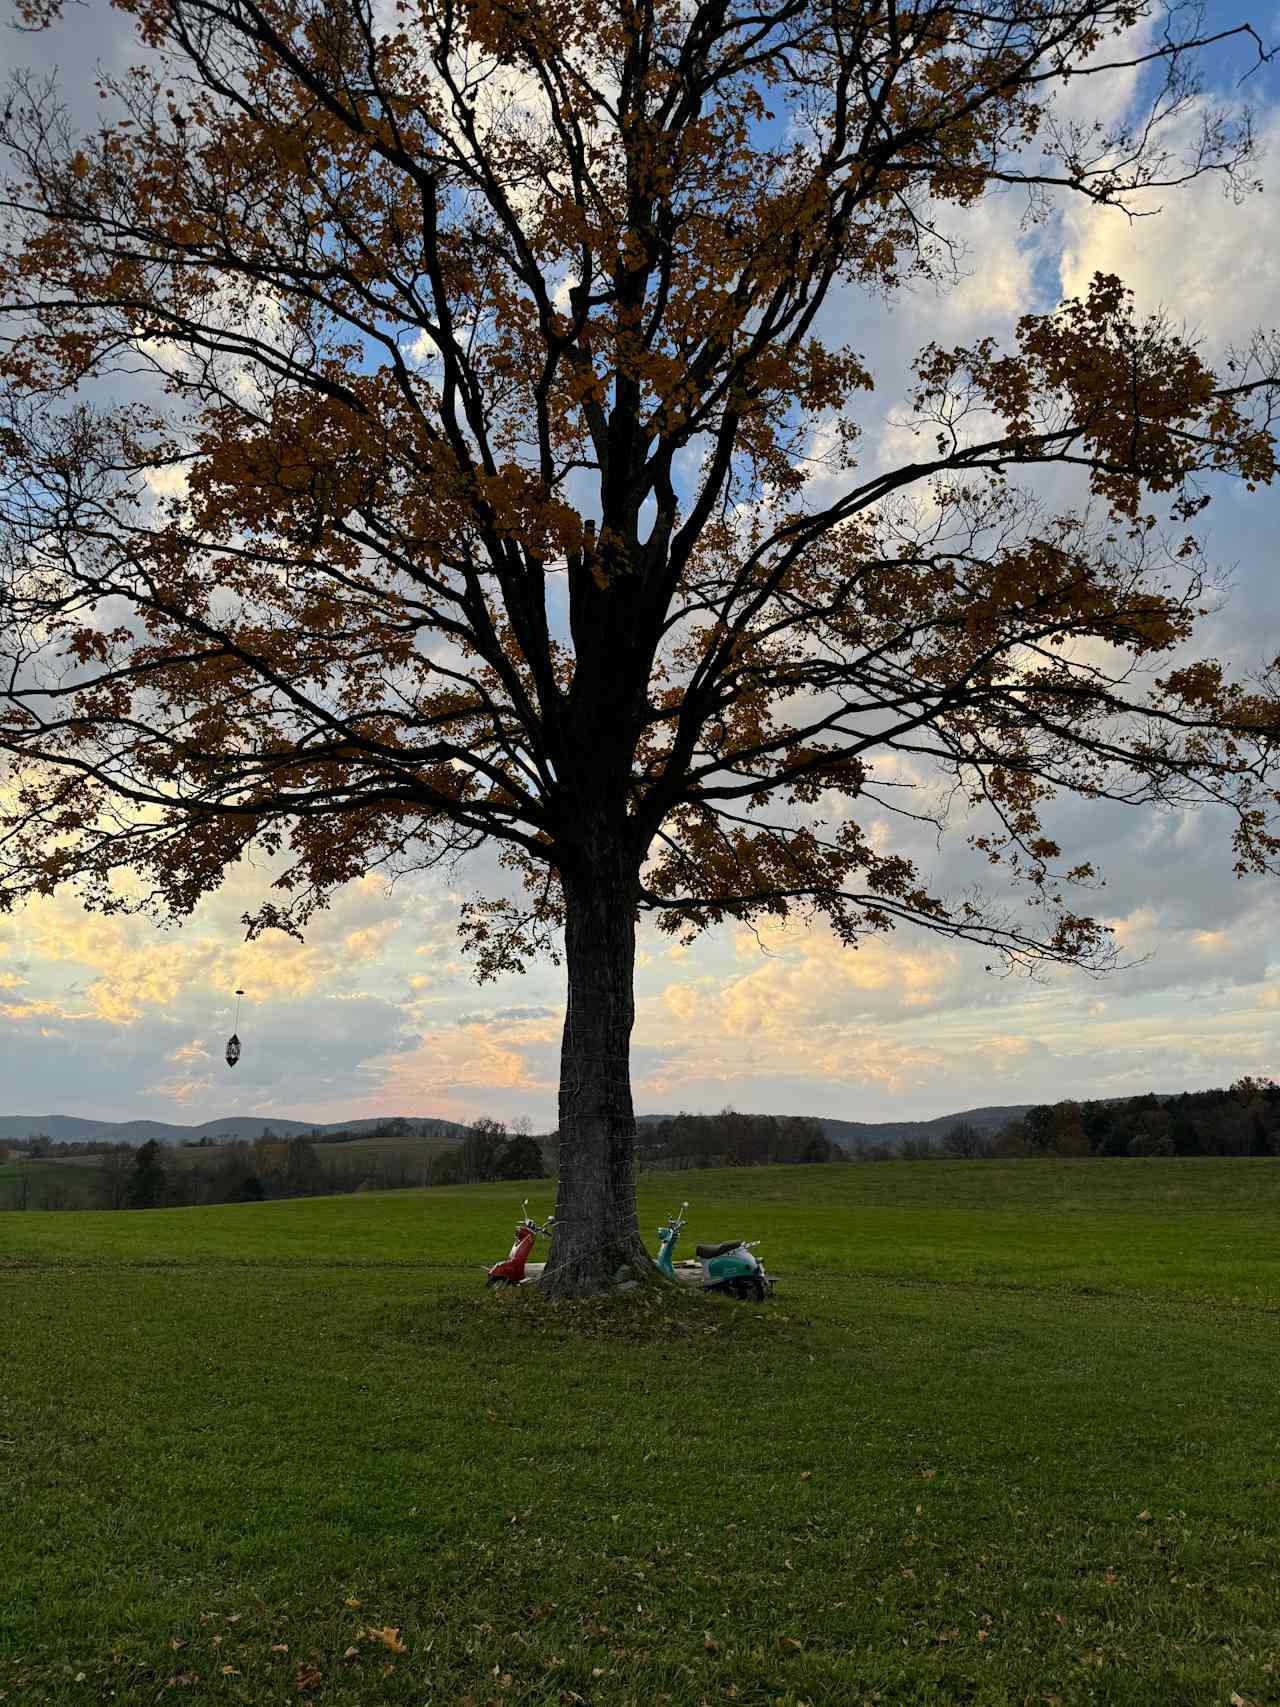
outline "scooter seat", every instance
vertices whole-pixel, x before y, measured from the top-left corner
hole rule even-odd
[[[737,1249],[743,1242],[738,1240],[733,1240],[715,1245],[695,1245],[695,1252],[698,1258],[708,1260],[724,1255]]]

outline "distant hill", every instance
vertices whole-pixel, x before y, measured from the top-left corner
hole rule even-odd
[[[406,1136],[459,1139],[467,1132],[467,1125],[440,1119],[384,1116],[324,1124],[264,1116],[225,1117],[190,1126],[143,1120],[123,1122],[94,1121],[58,1115],[0,1117],[0,1143],[43,1134],[56,1142],[122,1142],[137,1146],[151,1139],[175,1146],[207,1136],[211,1141],[258,1138],[266,1128],[272,1136],[288,1137],[344,1131],[365,1135],[395,1119],[403,1121]],[[979,1107],[917,1121],[865,1122],[819,1117],[826,1137],[852,1153],[877,1145],[899,1146],[906,1139],[940,1140],[957,1122],[967,1121],[984,1134],[994,1133],[1011,1121],[1023,1117],[1032,1104]],[[638,1116],[641,1125],[667,1119],[670,1115],[650,1114]]]
[[[896,1147],[906,1140],[917,1139],[939,1140],[959,1122],[969,1122],[982,1134],[994,1134],[1009,1122],[1024,1116],[1034,1104],[981,1107],[935,1117],[927,1120],[867,1123],[818,1116],[826,1138],[846,1150],[855,1153],[871,1146],[882,1145]],[[638,1116],[640,1124],[674,1118],[670,1115],[654,1114]]]
[[[906,1140],[923,1139],[938,1141],[958,1123],[967,1122],[984,1135],[994,1134],[1010,1122],[1024,1116],[1034,1104],[1019,1104],[974,1108],[926,1120],[877,1123],[864,1123],[824,1118],[821,1123],[828,1139],[846,1149],[855,1150],[878,1144],[897,1146]]]
[[[144,1120],[121,1122],[97,1121],[58,1115],[0,1117],[0,1142],[45,1135],[56,1143],[101,1142],[141,1145],[152,1139],[163,1144],[181,1145],[207,1137],[212,1141],[256,1140],[266,1130],[271,1136],[292,1137],[345,1131],[364,1135],[395,1120],[403,1120],[406,1135],[460,1139],[469,1128],[448,1120],[383,1116],[324,1124],[264,1116],[222,1117],[191,1126]]]

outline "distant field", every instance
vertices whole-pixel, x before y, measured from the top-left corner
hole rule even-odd
[[[340,1143],[315,1142],[315,1153],[326,1166],[339,1161],[347,1155],[356,1158],[374,1155],[403,1155],[424,1159],[456,1144],[457,1138],[445,1136],[408,1135],[399,1137],[375,1137],[354,1139]],[[206,1146],[195,1145],[178,1147],[164,1152],[177,1160],[196,1165],[225,1156],[230,1145],[211,1144]]]
[[[18,1162],[0,1162],[0,1212],[15,1202],[24,1183],[32,1203],[43,1204],[53,1195],[55,1199],[65,1199],[67,1207],[91,1207],[97,1196],[97,1166],[79,1167],[74,1165],[74,1160],[58,1161],[37,1159]],[[84,1158],[91,1164],[96,1163],[96,1158]]]
[[[316,1707],[502,1707],[881,1704],[1184,1707],[1280,1703],[1280,1432],[1274,1391],[1280,1308],[1280,1161],[1220,1159],[883,1164],[642,1176],[643,1227],[688,1197],[690,1238],[758,1237],[780,1292],[763,1310],[702,1299],[549,1309],[538,1298],[485,1293],[481,1264],[505,1252],[520,1196],[545,1215],[553,1186],[490,1186],[143,1213],[0,1215],[0,1698],[17,1703],[310,1702]]]
[[[43,1206],[52,1190],[66,1207],[95,1207],[103,1199],[101,1157],[88,1155],[0,1163],[0,1213],[14,1203],[17,1186],[24,1176],[28,1179],[30,1202]],[[352,1175],[369,1173],[371,1166],[387,1167],[394,1158],[403,1158],[412,1180],[414,1170],[423,1167],[431,1156],[457,1143],[454,1138],[416,1135],[412,1136],[357,1139],[342,1144],[318,1144],[314,1147],[323,1169],[345,1181]],[[214,1144],[182,1146],[164,1150],[166,1167],[212,1169],[227,1156],[229,1145]]]

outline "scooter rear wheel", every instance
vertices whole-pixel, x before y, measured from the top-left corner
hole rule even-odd
[[[765,1295],[764,1285],[756,1276],[743,1276],[731,1281],[729,1290],[734,1298],[746,1302],[762,1302]]]

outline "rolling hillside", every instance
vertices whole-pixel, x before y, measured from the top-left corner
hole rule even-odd
[[[256,1139],[264,1134],[283,1138],[343,1131],[369,1134],[395,1120],[403,1122],[403,1134],[372,1141],[386,1148],[402,1147],[403,1138],[461,1139],[468,1128],[463,1124],[435,1118],[379,1116],[325,1124],[262,1115],[221,1117],[192,1126],[146,1120],[122,1122],[98,1121],[53,1114],[0,1116],[0,1143],[43,1135],[57,1143],[104,1142],[140,1145],[152,1139],[176,1147],[206,1138],[212,1142]],[[913,1137],[938,1140],[958,1122],[968,1121],[984,1134],[996,1131],[1009,1121],[1023,1116],[1031,1104],[992,1106],[965,1110],[920,1121],[860,1122],[824,1117],[820,1121],[828,1139],[853,1152],[874,1145],[896,1145]],[[641,1124],[671,1118],[662,1114],[639,1115]]]
[[[0,1143],[37,1136],[47,1136],[56,1143],[99,1142],[141,1144],[153,1139],[162,1144],[183,1145],[207,1137],[212,1141],[253,1140],[264,1134],[283,1138],[345,1131],[368,1134],[394,1120],[403,1120],[407,1136],[459,1139],[468,1129],[465,1125],[441,1119],[381,1116],[324,1124],[263,1115],[222,1117],[191,1126],[147,1120],[112,1122],[51,1114],[0,1116]]]
[[[984,1134],[994,1133],[1011,1121],[1022,1117],[1033,1104],[1019,1104],[981,1107],[938,1116],[927,1120],[888,1122],[859,1122],[830,1117],[819,1117],[825,1136],[845,1150],[857,1152],[874,1145],[898,1146],[906,1140],[927,1138],[937,1142],[959,1122],[968,1122]],[[636,1117],[641,1125],[674,1118],[673,1114],[647,1114]]]

